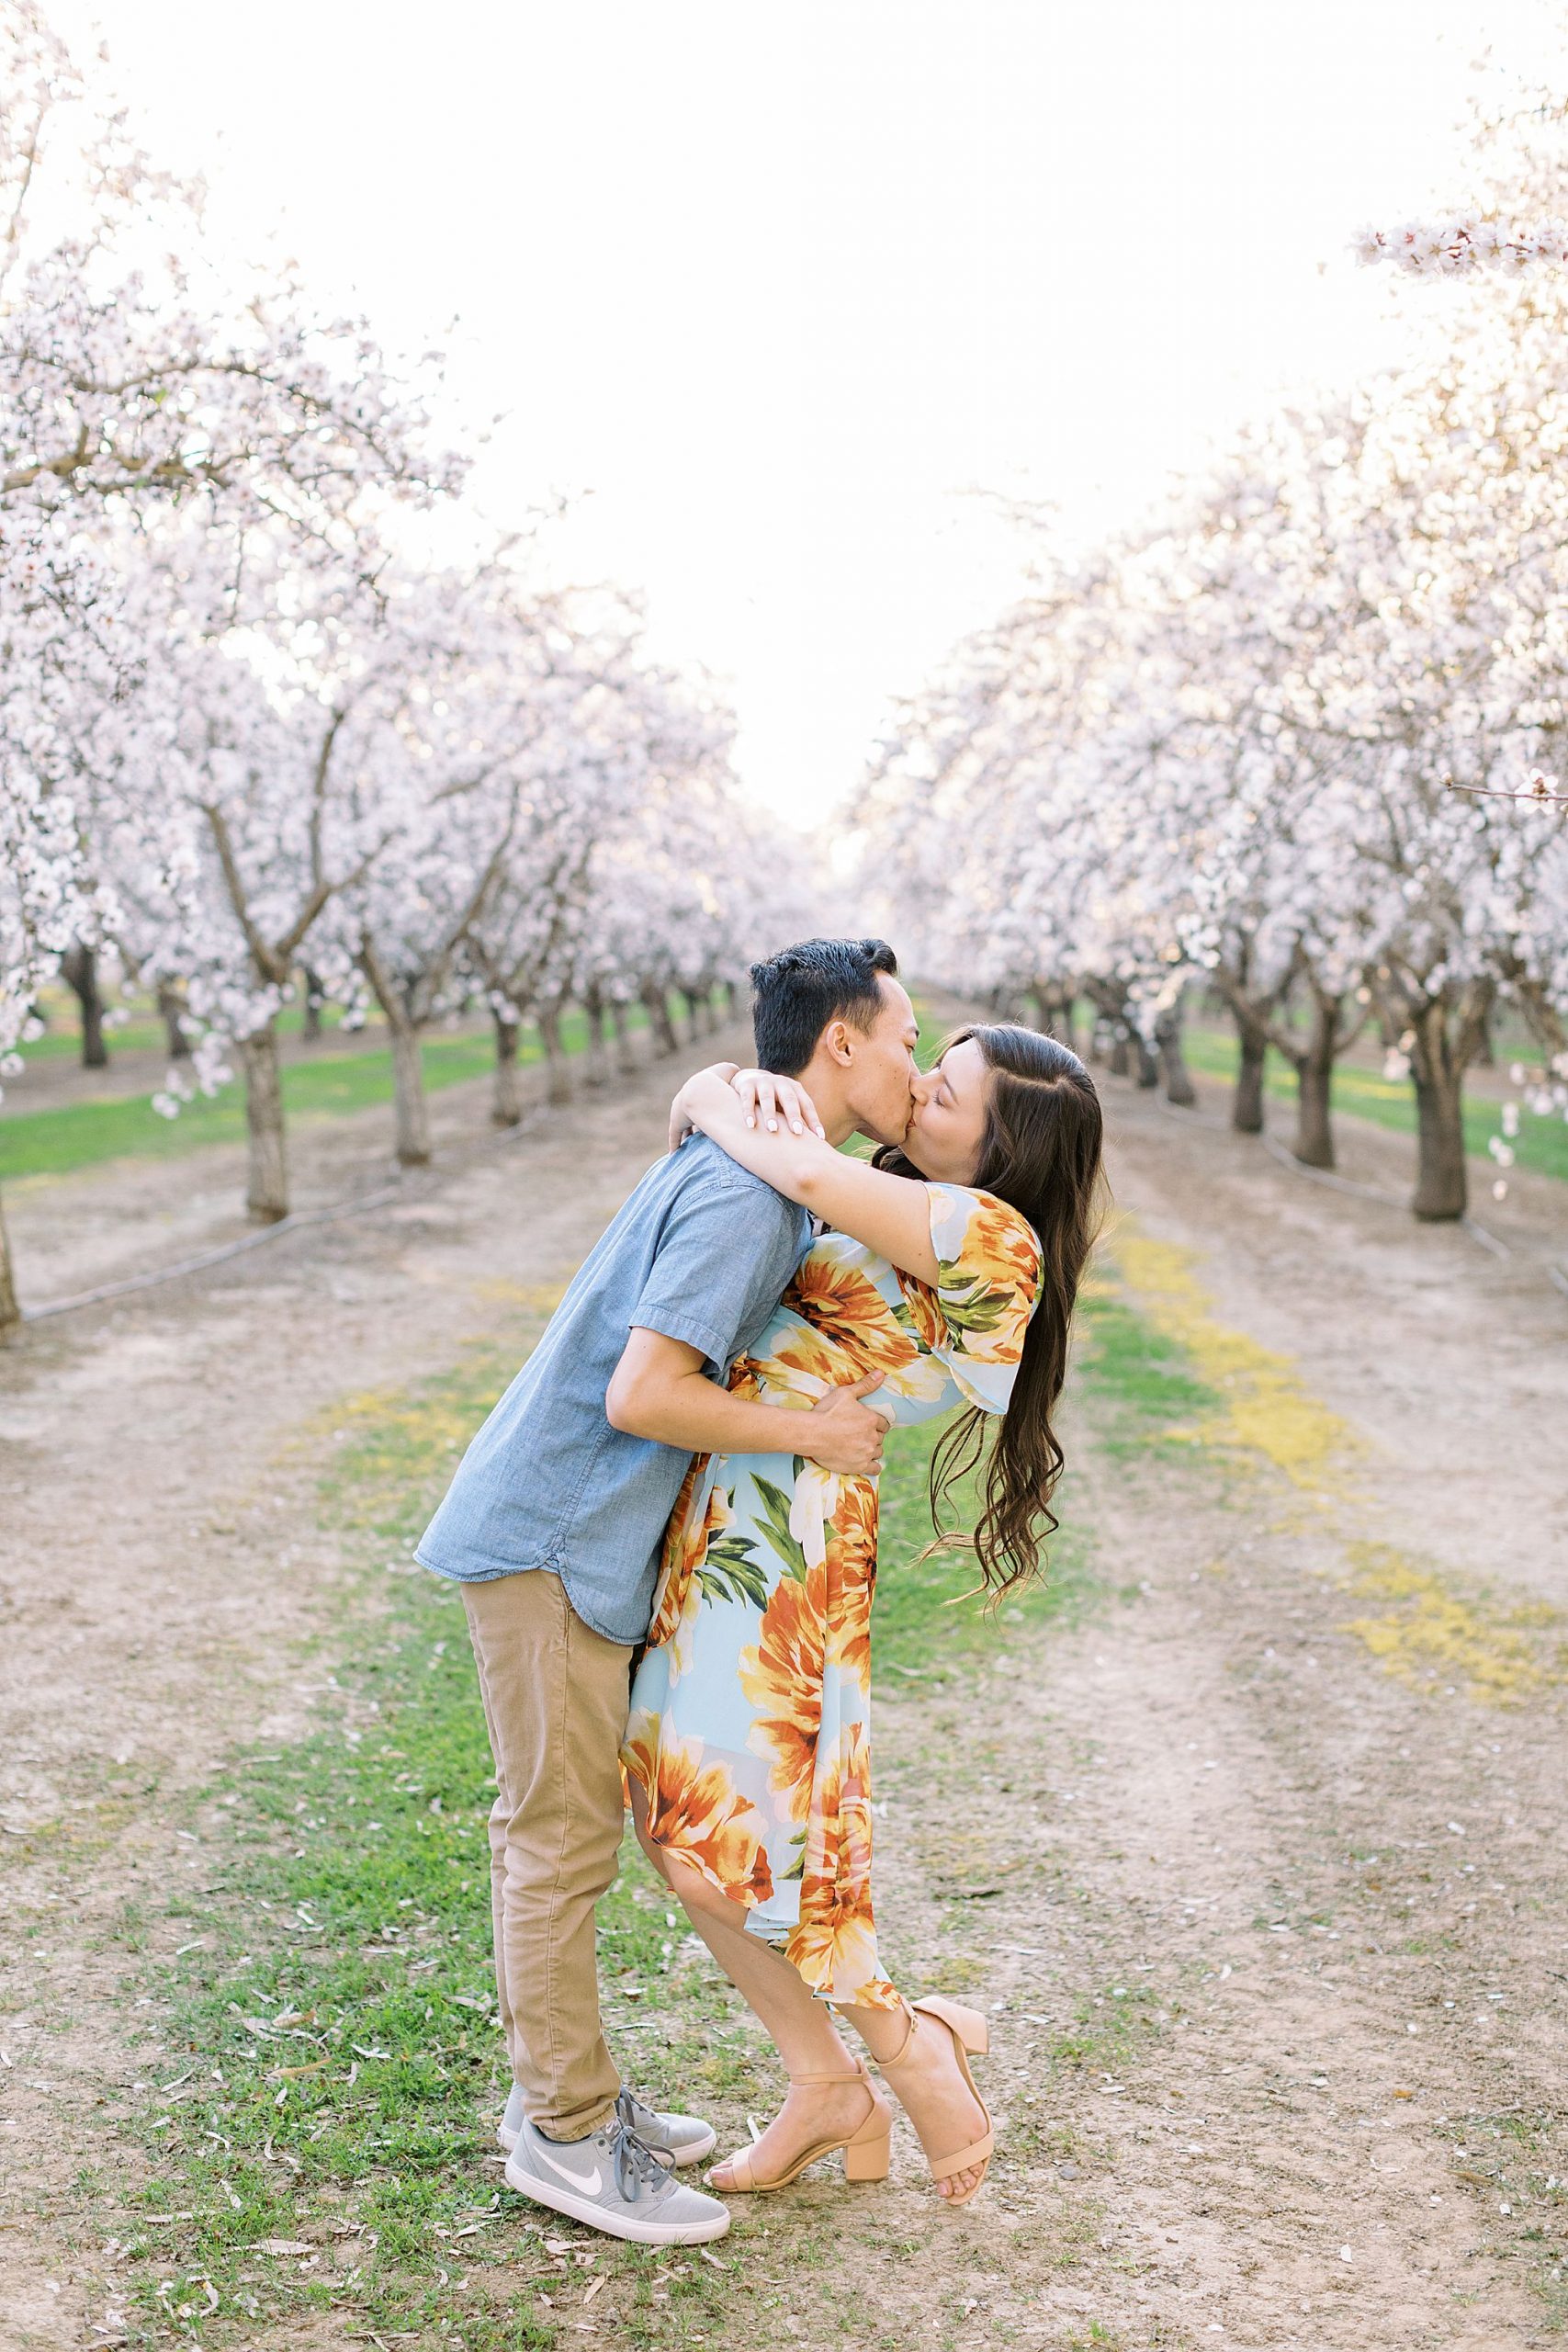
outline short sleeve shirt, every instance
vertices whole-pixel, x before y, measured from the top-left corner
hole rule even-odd
[[[578,1272],[536,1349],[471,1442],[440,1508],[415,1550],[422,1566],[458,1581],[479,1581],[540,1567],[558,1573],[578,1616],[609,1640],[635,1645],[647,1632],[661,1539],[691,1458],[688,1453],[615,1430],[604,1414],[607,1387],[633,1327],[648,1328],[699,1350],[717,1383],[760,1337],[810,1240],[806,1213],[734,1162],[710,1140],[697,1136],[649,1169]]]

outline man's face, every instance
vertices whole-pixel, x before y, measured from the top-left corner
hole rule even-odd
[[[878,1144],[902,1145],[913,1111],[913,1083],[919,1073],[914,1053],[919,1033],[912,1004],[905,988],[886,974],[877,976],[882,1009],[869,1032],[853,1031],[854,1059],[851,1097],[858,1130]]]

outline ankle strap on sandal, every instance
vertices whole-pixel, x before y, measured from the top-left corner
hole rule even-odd
[[[791,2073],[787,2077],[793,2086],[814,2086],[867,2080],[866,2069],[863,2062],[856,2059],[852,2071],[847,2073],[841,2070],[827,2072]]]
[[[885,2072],[888,2066],[897,2066],[908,2056],[917,2030],[918,2019],[915,2010],[907,2000],[901,2003],[906,2024],[905,2037],[897,2051],[890,2056],[878,2061],[879,2067]]]

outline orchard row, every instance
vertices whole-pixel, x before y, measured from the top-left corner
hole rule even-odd
[[[635,603],[618,590],[547,585],[537,550],[543,523],[498,541],[463,510],[464,457],[440,446],[429,418],[438,361],[394,366],[359,321],[321,319],[292,276],[260,272],[209,246],[196,193],[152,167],[28,0],[0,0],[0,1076],[15,1076],[41,986],[62,969],[92,997],[101,967],[160,1002],[185,1046],[160,1107],[242,1069],[249,1104],[251,1213],[273,1220],[288,1211],[276,1023],[301,972],[352,1021],[378,1007],[395,1057],[399,1158],[428,1155],[419,1038],[455,1005],[482,997],[493,1016],[503,1107],[521,1023],[536,1020],[548,1047],[569,1001],[588,1008],[596,1034],[627,1006],[734,981],[765,896],[770,930],[790,927],[790,863],[739,797],[732,765],[733,719],[704,683],[650,658]],[[0,1325],[17,1310],[0,1240]]]
[[[1200,979],[1224,996],[1239,1035],[1238,1126],[1260,1127],[1263,1059],[1273,1044],[1297,1072],[1299,1158],[1330,1165],[1333,1067],[1371,1022],[1415,1090],[1420,1150],[1415,1214],[1439,1220],[1466,1212],[1463,1081],[1504,1008],[1526,1023],[1540,1058],[1527,1094],[1536,1111],[1568,1110],[1568,811],[1550,781],[1568,715],[1568,290],[1551,241],[1512,236],[1508,219],[1557,220],[1568,211],[1568,110],[1535,104],[1481,135],[1466,177],[1507,203],[1509,266],[1434,289],[1393,282],[1407,336],[1402,364],[1374,381],[1284,413],[1248,432],[1147,525],[1087,555],[1068,555],[1038,521],[1037,590],[957,650],[924,692],[898,710],[873,775],[868,861],[904,905],[925,909],[922,967],[958,985],[1058,1006],[1088,994],[1113,1029],[1136,1033],[1172,1064],[1183,998]],[[1391,238],[1391,250],[1443,251],[1448,230]],[[1516,1103],[1493,1150],[1506,1168]]]

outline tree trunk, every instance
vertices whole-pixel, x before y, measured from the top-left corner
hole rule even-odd
[[[1132,1040],[1133,1048],[1136,1058],[1136,1084],[1140,1089],[1151,1090],[1158,1085],[1160,1074],[1159,1064],[1151,1051],[1141,1031],[1134,1031]]]
[[[620,998],[611,1000],[610,1013],[615,1038],[615,1057],[618,1069],[624,1075],[633,1074],[638,1069],[638,1061],[628,1023],[627,1007]]]
[[[584,1077],[586,1085],[592,1089],[601,1089],[609,1081],[610,1072],[607,1035],[608,1025],[606,1009],[601,997],[593,996],[588,1001],[585,1008],[588,1024],[588,1033]]]
[[[1118,1032],[1113,1035],[1108,1066],[1110,1074],[1114,1077],[1126,1077],[1130,1074],[1131,1063],[1130,1041],[1125,1032]]]
[[[570,1074],[561,1041],[560,1025],[561,1004],[559,1000],[540,1005],[536,1018],[547,1071],[547,1100],[550,1105],[558,1107],[571,1102]]]
[[[104,1034],[104,1006],[97,982],[97,959],[95,952],[80,942],[74,942],[61,958],[61,974],[78,1000],[82,1024],[82,1067],[96,1069],[107,1067],[109,1059]]]
[[[1297,1129],[1292,1154],[1304,1166],[1332,1170],[1336,1162],[1331,1117],[1332,1059],[1325,1061],[1308,1052],[1296,1059],[1297,1094]]]
[[[523,1109],[518,1057],[519,1023],[492,1012],[495,1057],[493,1099],[491,1115],[491,1124],[499,1127],[514,1127],[521,1124]]]
[[[1342,1045],[1339,1020],[1342,1000],[1310,985],[1311,1017],[1307,1043],[1301,1055],[1294,1057],[1298,1083],[1298,1125],[1293,1155],[1303,1165],[1331,1170],[1336,1163],[1331,1114],[1331,1086],[1336,1058]]]
[[[679,1041],[671,1018],[665,990],[651,982],[641,990],[642,1001],[648,1013],[655,1057],[675,1053],[679,1048]]]
[[[20,1324],[20,1310],[15,1288],[4,1217],[0,1212],[0,1340]]]
[[[283,1108],[275,1025],[271,1023],[240,1041],[239,1047],[245,1084],[249,1157],[248,1214],[258,1222],[278,1222],[289,1213]]]
[[[424,1090],[419,1026],[412,1017],[404,992],[368,936],[362,941],[358,962],[389,1025],[394,1080],[395,1157],[401,1167],[428,1165],[432,1156],[427,1100]]]
[[[1160,1017],[1156,1025],[1156,1039],[1159,1068],[1164,1079],[1167,1101],[1179,1107],[1195,1107],[1197,1101],[1196,1091],[1185,1063],[1182,1046],[1182,1009],[1178,1005]]]
[[[1459,1075],[1443,1072],[1425,1080],[1412,1069],[1417,1108],[1418,1174],[1412,1204],[1415,1217],[1423,1221],[1453,1221],[1464,1216],[1469,1202],[1462,1120],[1462,1081]]]
[[[1440,1000],[1424,1006],[1412,1021],[1411,1073],[1416,1099],[1418,1157],[1417,1180],[1412,1204],[1414,1215],[1421,1221],[1450,1221],[1463,1217],[1469,1202],[1462,1115],[1464,1060],[1450,1041],[1447,1007]]]
[[[157,992],[157,1009],[165,1027],[166,1047],[172,1060],[190,1058],[192,1049],[183,1025],[187,1005],[184,990],[174,983],[164,982],[159,985]]]
[[[1239,1062],[1233,1098],[1231,1124],[1235,1132],[1257,1135],[1264,1131],[1264,1083],[1268,1041],[1237,1015],[1235,1022],[1239,1051]]]
[[[389,1015],[394,1080],[395,1151],[399,1164],[405,1167],[427,1166],[432,1157],[428,1105],[423,1080],[420,1034],[401,1007],[396,1018]]]
[[[314,1042],[321,1035],[321,1009],[324,992],[320,977],[307,967],[301,972],[305,990],[302,1008],[301,1035],[305,1040]]]
[[[739,1016],[739,1002],[738,984],[732,980],[728,980],[722,984],[724,988],[728,1019],[732,1022]]]

